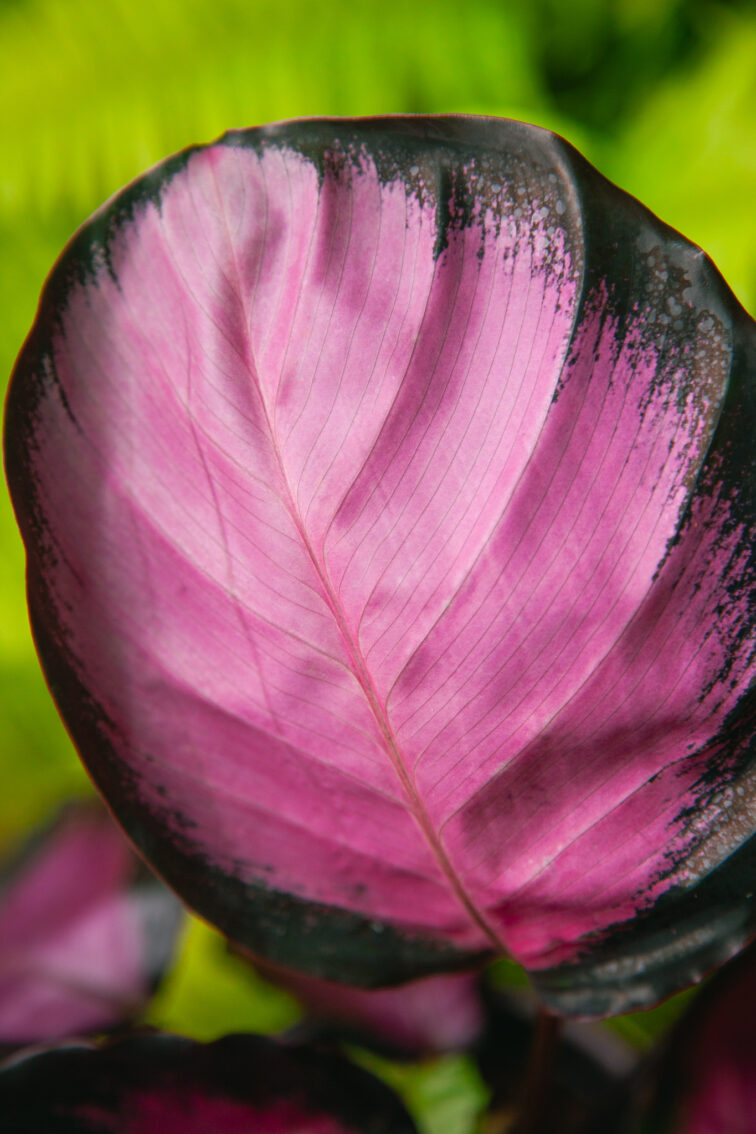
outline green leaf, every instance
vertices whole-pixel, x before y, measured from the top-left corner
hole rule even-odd
[[[487,1105],[489,1093],[472,1059],[462,1055],[451,1055],[412,1064],[403,1064],[388,1060],[358,1048],[350,1048],[349,1053],[352,1060],[378,1076],[398,1093],[415,1121],[421,1134],[472,1134],[477,1119]]]
[[[190,919],[175,965],[144,1017],[143,1023],[207,1042],[230,1032],[252,1031],[263,1034],[272,1034],[290,1027],[299,1019],[301,1012],[294,998],[264,981],[247,965],[228,951],[223,937],[196,918]]]
[[[705,248],[743,304],[753,312],[756,308],[756,98],[756,12],[726,13],[720,10],[716,26],[711,27],[711,46],[699,66],[651,91],[634,121],[619,137],[614,155],[603,167],[604,172],[639,197],[665,221]]]

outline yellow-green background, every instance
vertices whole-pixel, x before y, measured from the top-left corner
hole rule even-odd
[[[187,144],[210,139],[227,129],[298,116],[456,111],[511,116],[547,126],[571,139],[601,170],[710,252],[744,306],[756,312],[756,3],[740,0],[330,0],[0,0],[0,374],[6,377],[31,322],[42,281],[67,237],[101,201],[146,167]],[[67,794],[86,792],[88,786],[43,685],[29,639],[23,591],[23,556],[6,496],[0,506],[0,853]],[[272,1030],[293,1019],[293,1006],[276,994],[249,985],[237,962],[226,961],[216,937],[195,924],[172,984],[151,1017],[204,1038],[222,1031],[258,1026]],[[446,1084],[415,1082],[427,1130],[433,1126],[434,1091],[453,1105],[443,1124],[448,1134],[467,1130],[475,1093],[466,1065],[454,1063]],[[638,1018],[629,1030],[654,1030]]]

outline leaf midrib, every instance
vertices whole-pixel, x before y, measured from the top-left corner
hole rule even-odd
[[[415,820],[452,892],[472,923],[478,927],[497,953],[505,952],[503,942],[471,897],[448,855],[408,771],[386,710],[368,668],[358,641],[350,626],[324,564],[320,561],[310,540],[291,488],[273,423],[263,391],[250,335],[249,318],[243,296],[242,276],[228,222],[224,199],[213,170],[213,177],[226,231],[231,260],[236,277],[236,289],[244,319],[244,362],[256,390],[283,489],[283,503],[297,532],[317,578],[324,598],[343,640],[351,670],[361,689],[376,722],[386,752],[408,801],[411,814]]]
[[[449,857],[408,772],[386,710],[373,681],[359,645],[349,625],[324,566],[320,564],[291,497],[291,493],[277,447],[274,446],[288,498],[286,505],[317,576],[327,604],[337,625],[346,649],[352,671],[361,688],[375,719],[387,753],[410,805],[410,809],[453,892],[465,911],[499,953],[504,950],[503,943],[475,904],[454,867]]]

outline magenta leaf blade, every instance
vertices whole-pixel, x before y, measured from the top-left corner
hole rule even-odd
[[[752,899],[731,894],[735,855],[752,854],[753,489],[754,327],[703,254],[596,173],[560,138],[514,122],[456,118],[304,121],[236,133],[168,160],[107,204],[76,236],[52,274],[13,379],[6,420],[7,472],[27,550],[29,598],[36,640],[51,687],[86,764],[131,836],[187,902],[258,956],[329,979],[378,986],[508,952],[533,972],[542,996],[559,1011],[598,1015],[654,1002],[744,945],[756,926]]]

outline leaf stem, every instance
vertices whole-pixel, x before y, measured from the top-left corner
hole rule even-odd
[[[518,1116],[511,1134],[553,1134],[553,1084],[554,1058],[561,1025],[561,1018],[540,1007],[535,1025],[531,1049],[523,1087]]]

